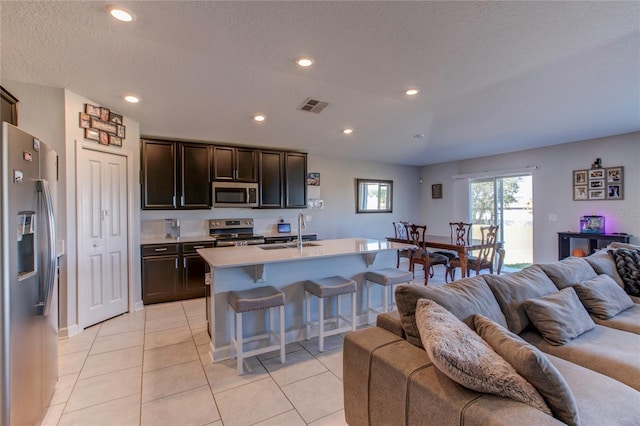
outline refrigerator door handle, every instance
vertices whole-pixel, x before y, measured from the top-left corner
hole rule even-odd
[[[41,303],[44,308],[43,315],[47,316],[49,313],[53,296],[53,291],[55,283],[56,267],[55,230],[55,224],[52,200],[51,193],[47,179],[39,179],[37,189],[43,194],[42,201],[43,199],[45,217],[47,222],[47,246],[48,252],[45,279],[43,288],[45,293],[41,297]]]

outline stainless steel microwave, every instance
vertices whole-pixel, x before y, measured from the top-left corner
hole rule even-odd
[[[212,187],[213,203],[213,207],[258,207],[258,183],[227,182],[213,182]]]

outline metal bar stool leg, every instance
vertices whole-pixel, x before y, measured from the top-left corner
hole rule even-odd
[[[318,298],[319,302],[319,351],[322,352],[324,351],[324,339],[325,335],[324,324],[324,300],[323,296]]]
[[[285,337],[286,339],[285,330],[285,314],[284,305],[279,307],[280,319],[280,357],[281,363],[285,364]]]
[[[243,375],[243,344],[242,321],[242,313],[235,313],[236,336],[236,340],[237,348],[236,346],[237,366],[237,371],[238,375]]]

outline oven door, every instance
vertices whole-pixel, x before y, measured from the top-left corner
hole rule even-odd
[[[213,183],[213,193],[214,207],[258,207],[258,184],[233,183]]]

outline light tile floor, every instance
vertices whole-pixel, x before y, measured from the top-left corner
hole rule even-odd
[[[325,341],[325,352],[320,353],[317,346],[317,338],[287,345],[287,362],[280,364],[278,351],[248,359],[251,372],[237,376],[235,360],[211,363],[208,353],[204,298],[185,301],[149,305],[142,311],[126,314],[89,328],[74,337],[59,340],[59,380],[52,403],[42,425],[282,425],[344,425],[342,373],[342,353],[343,335],[330,336]],[[444,268],[436,267],[436,275],[429,284],[444,284]],[[423,272],[416,271],[416,283],[422,282]]]

